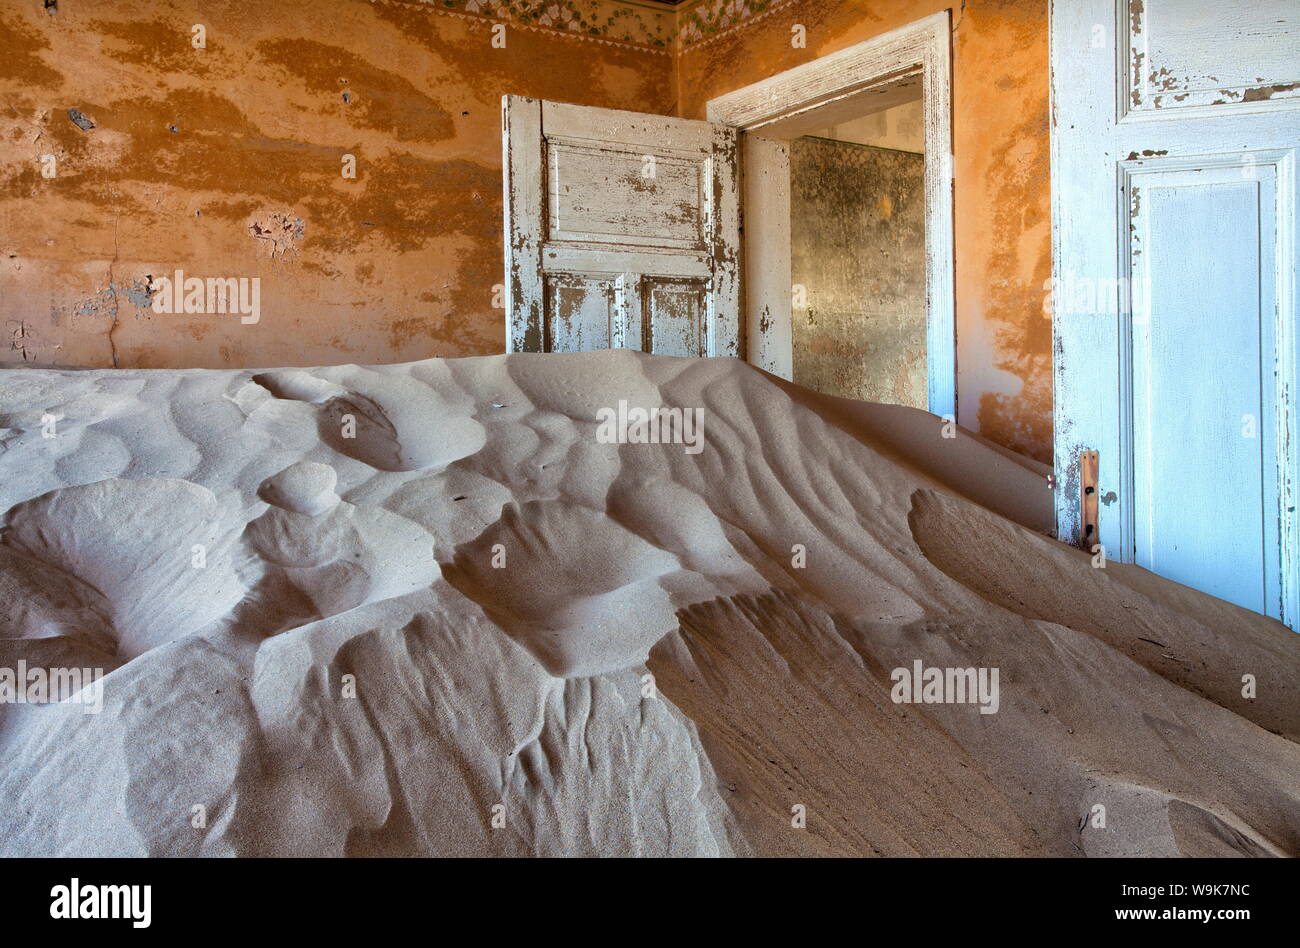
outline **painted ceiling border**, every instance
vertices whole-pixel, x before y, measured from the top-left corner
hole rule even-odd
[[[794,4],[797,0],[692,0],[677,9],[675,44],[679,53],[695,46],[707,44],[738,32],[779,11]]]
[[[574,39],[671,55],[676,48],[676,10],[671,6],[626,0],[377,0],[400,5],[424,7],[432,12],[463,19],[504,23],[514,28],[567,36]]]
[[[798,1],[794,0],[692,0],[677,6],[650,0],[369,0],[425,8],[432,12],[464,19],[507,23],[512,27],[567,36],[578,40],[625,47],[669,55],[726,37]]]

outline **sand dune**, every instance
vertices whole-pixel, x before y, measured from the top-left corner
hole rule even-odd
[[[1300,638],[1280,625],[1128,566],[1106,565],[1046,537],[1052,499],[1041,470],[921,412],[824,399],[732,360],[683,360],[620,351],[261,371],[3,371],[0,383],[0,665],[103,668],[103,711],[72,703],[0,703],[0,853],[7,855],[1300,855]],[[601,442],[599,413],[619,405],[702,410],[703,445]],[[892,671],[922,668],[997,670],[996,712],[972,703],[897,703]]]

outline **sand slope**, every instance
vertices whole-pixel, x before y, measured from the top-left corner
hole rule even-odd
[[[1300,637],[1277,624],[1127,566],[1094,569],[1088,557],[1040,535],[1051,503],[1042,473],[965,434],[946,440],[931,415],[819,398],[739,363],[605,352],[264,371],[0,371],[0,662],[105,668],[103,713],[70,704],[0,704],[0,854],[144,855],[911,854],[1194,855],[1300,854]],[[704,449],[597,441],[597,411],[623,400],[634,406],[703,407]],[[1001,704],[994,715],[969,704],[895,704],[890,671],[930,666],[998,668]],[[1258,679],[1255,699],[1241,696],[1245,674]],[[1103,805],[1104,828],[1084,819]]]

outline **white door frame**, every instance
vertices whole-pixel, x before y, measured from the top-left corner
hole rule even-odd
[[[919,79],[924,106],[928,405],[931,413],[957,418],[951,110],[950,13],[946,10],[708,101],[707,120],[742,129],[743,152],[745,241],[744,252],[744,305],[747,360],[786,378],[791,376],[791,328],[789,172],[787,140],[836,123],[836,115],[862,114],[864,105],[882,108],[911,95]]]

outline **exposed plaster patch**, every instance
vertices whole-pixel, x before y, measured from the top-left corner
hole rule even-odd
[[[77,127],[85,131],[95,128],[95,123],[79,110],[75,108],[67,109],[68,117]]]
[[[252,237],[269,242],[271,246],[271,257],[291,251],[297,252],[305,231],[305,221],[300,217],[296,217],[284,212],[274,212],[265,217],[251,222],[247,226]]]
[[[149,309],[155,289],[147,278],[135,280],[126,285],[110,282],[95,294],[81,301],[74,309],[73,314],[77,317],[95,317],[99,316],[116,318],[120,299],[124,298],[134,306],[140,309]]]
[[[148,309],[152,303],[152,298],[156,290],[152,283],[152,276],[147,276],[144,281],[138,279],[127,285],[118,287],[119,292],[126,297],[129,302],[141,309]]]

